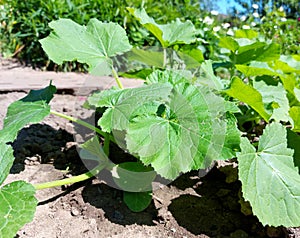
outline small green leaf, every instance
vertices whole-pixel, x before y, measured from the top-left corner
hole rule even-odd
[[[250,29],[239,29],[235,31],[235,37],[238,38],[245,38],[252,39],[257,37],[258,36],[258,32]]]
[[[13,150],[11,146],[6,144],[6,143],[0,141],[0,185],[2,184],[8,175],[13,164],[14,159]]]
[[[84,143],[80,145],[80,149],[81,147],[80,154],[79,152],[81,158],[87,160],[92,160],[103,163],[107,163],[108,161],[108,159],[102,148],[97,136],[95,136],[93,137]]]
[[[46,101],[44,102],[49,103],[52,99],[57,90],[55,89],[57,88],[50,83],[50,85],[43,89],[37,90],[30,90],[30,91],[27,96],[23,97],[25,98],[20,99],[20,101],[25,102]]]
[[[191,69],[199,67],[204,60],[204,58],[203,54],[201,50],[197,48],[195,48],[191,45],[183,45],[177,52],[180,58],[181,59],[183,60],[186,66],[186,69]]]
[[[247,104],[253,108],[255,110],[267,121],[269,120],[270,116],[266,111],[263,104],[262,95],[255,89],[251,86],[244,83],[241,79],[237,77],[233,77],[230,86],[230,88],[226,90],[223,91],[230,96],[239,100]]]
[[[237,41],[236,41],[231,37],[221,37],[219,41],[219,46],[230,50],[230,51],[235,52],[237,49],[238,51],[239,45]]]
[[[152,183],[156,176],[156,174],[151,167],[146,167],[142,164],[139,162],[124,162],[122,163],[117,165],[113,168],[112,172],[113,178],[115,182],[123,191],[132,192],[144,192],[151,191],[152,189]]]
[[[207,86],[212,89],[215,89],[219,91],[223,89],[224,87],[220,79],[221,78],[216,77],[214,73],[211,60],[207,60],[201,64],[200,71],[200,76],[197,80],[196,83],[199,83]]]
[[[298,106],[294,106],[290,108],[289,114],[293,121],[292,123],[293,127],[292,130],[295,132],[300,132],[300,107]]]
[[[286,94],[287,94],[284,88],[281,83],[278,83],[277,86],[268,85],[263,81],[253,81],[253,87],[258,91],[259,91],[262,96],[263,102],[267,110],[270,111],[271,116],[270,119],[273,119],[278,122],[283,121],[287,122],[290,121],[289,111],[290,107],[289,106],[289,102]]]
[[[246,138],[242,138],[241,147],[241,153],[237,155],[239,166],[239,178],[242,183],[242,190],[244,198],[251,203],[253,212],[258,218],[263,225],[294,227],[300,226],[300,216],[299,212],[300,206],[300,176],[297,169],[294,165],[293,158],[293,150],[287,148],[286,130],[280,123],[272,123],[266,127],[260,139],[257,152]]]
[[[49,36],[41,40],[40,41],[44,50],[55,63],[61,64],[65,61],[70,61],[77,60],[82,63],[87,63],[89,66],[89,71],[94,74],[100,74],[98,75],[108,74],[111,72],[112,62],[110,58],[114,56],[119,55],[130,50],[131,46],[129,42],[125,31],[122,27],[115,23],[105,23],[101,22],[96,19],[91,19],[86,26],[82,26],[69,19],[60,19],[55,21],[50,22],[49,26],[54,30]]]
[[[152,200],[152,193],[150,192],[124,192],[123,195],[123,199],[125,203],[131,211],[136,212],[140,212],[146,209],[150,204]]]
[[[35,190],[33,186],[23,181],[17,181],[6,185],[0,189],[0,237],[11,238],[15,237],[18,230],[23,227],[23,225],[32,221],[36,208],[37,204],[37,200],[34,196]]]
[[[176,21],[163,25],[157,24],[153,18],[149,17],[144,8],[143,9],[127,8],[130,13],[137,19],[138,19],[143,26],[148,30],[160,41],[161,45],[165,48],[172,45],[179,44],[188,44],[192,43],[196,41],[196,30],[192,22],[189,20],[183,23],[177,18]]]

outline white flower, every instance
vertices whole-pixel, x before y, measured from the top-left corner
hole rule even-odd
[[[275,24],[273,28],[276,29],[279,27],[276,25]]]
[[[244,15],[242,16],[241,16],[240,20],[243,21],[245,21],[247,18],[248,17]]]
[[[258,4],[252,4],[252,6],[254,9],[258,9],[259,8]]]
[[[214,20],[215,19],[213,19],[208,16],[206,16],[203,21],[205,23],[209,25],[213,24]]]
[[[230,23],[223,23],[222,26],[225,30],[226,29],[230,27]]]
[[[203,30],[203,31],[207,32],[205,31],[209,31],[210,30],[206,27],[204,27]]]
[[[280,8],[278,10],[281,12],[285,11],[284,10],[283,6],[280,6]]]
[[[213,31],[216,32],[217,32],[222,28],[219,26],[215,26],[214,28],[213,26]]]
[[[226,34],[232,36],[234,36],[234,31],[231,29],[229,29]]]
[[[220,13],[218,11],[214,10],[213,11],[212,9],[211,14],[216,16]]]
[[[282,22],[286,22],[288,20],[284,17],[282,17],[281,20]]]
[[[259,16],[258,12],[254,12],[253,15],[255,18],[259,18]]]
[[[242,28],[245,29],[250,29],[250,26],[248,25],[243,25]]]
[[[256,26],[256,23],[255,22],[251,22],[251,26],[254,26],[252,27]]]

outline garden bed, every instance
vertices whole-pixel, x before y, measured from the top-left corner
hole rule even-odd
[[[144,212],[136,213],[129,210],[123,202],[121,192],[108,186],[102,181],[95,179],[65,187],[60,187],[37,191],[36,197],[40,201],[33,221],[26,225],[18,232],[18,237],[75,237],[199,237],[300,237],[298,229],[270,228],[263,227],[255,216],[241,214],[240,197],[240,183],[236,178],[230,179],[225,175],[228,168],[234,176],[237,170],[232,162],[227,164],[219,164],[212,169],[207,176],[200,178],[197,171],[183,175],[169,185],[161,185],[159,189],[154,191],[154,198],[151,205]],[[52,115],[39,124],[34,124],[22,130],[13,145],[15,152],[16,160],[6,183],[16,180],[24,180],[34,184],[63,178],[82,173],[85,169],[77,153],[74,137],[74,126],[69,122],[60,118],[51,119]],[[91,115],[82,109],[79,102],[83,103],[82,97],[67,93],[73,90],[56,95],[51,103],[53,110],[70,115],[79,115],[84,119]],[[26,95],[22,92],[10,91],[12,92],[2,92],[0,96],[0,127],[8,105],[12,102]],[[26,69],[18,68],[19,73]],[[2,70],[8,70],[2,67]]]

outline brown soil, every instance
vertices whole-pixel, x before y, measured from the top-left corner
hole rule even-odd
[[[22,228],[16,237],[25,238],[52,238],[113,237],[117,238],[130,237],[140,238],[149,237],[171,237],[175,238],[196,237],[300,237],[299,229],[291,229],[263,227],[255,216],[245,215],[241,212],[241,202],[245,206],[240,197],[240,183],[237,179],[237,169],[232,162],[218,164],[204,177],[199,177],[198,171],[193,172],[183,175],[169,185],[162,185],[153,194],[153,200],[151,204],[145,211],[138,213],[131,212],[122,201],[122,192],[110,187],[98,179],[93,179],[73,185],[37,191],[36,197],[40,201],[33,221]],[[79,158],[74,140],[74,125],[68,121],[49,115],[42,123],[31,125],[23,129],[14,143],[15,154],[16,160],[6,183],[16,180],[25,180],[32,183],[44,182],[59,179],[83,172],[85,168]],[[53,109],[57,111],[86,118],[90,117],[91,113],[80,108],[84,100],[72,94],[56,94],[51,104]],[[24,92],[0,92],[0,127],[1,129],[7,106],[12,102],[24,96]],[[0,68],[0,75],[2,70],[10,70],[5,67]],[[24,70],[20,67],[20,73]]]

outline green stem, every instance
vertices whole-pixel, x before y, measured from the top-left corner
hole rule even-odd
[[[72,117],[64,114],[62,113],[61,113],[51,110],[50,113],[52,114],[68,120],[72,121],[76,123],[92,130],[96,132],[104,137],[108,134],[104,132],[98,128],[84,121],[77,118]]]
[[[165,68],[167,64],[167,52],[166,48],[163,48],[163,58],[164,56],[163,61],[163,68]]]
[[[38,190],[55,187],[70,184],[75,183],[86,180],[98,174],[106,165],[106,163],[103,163],[94,168],[94,169],[87,172],[83,174],[69,178],[49,182],[34,184],[35,189]]]
[[[113,76],[115,79],[119,88],[122,89],[124,88],[121,82],[115,69],[113,68],[112,67],[112,72]]]
[[[104,141],[103,150],[107,157],[109,157],[109,150],[110,140],[110,136],[108,133],[105,137],[104,135]]]

